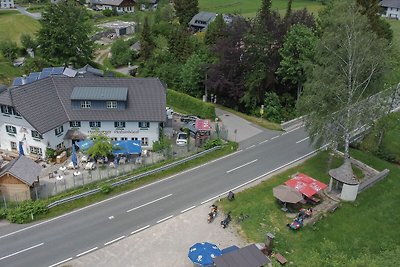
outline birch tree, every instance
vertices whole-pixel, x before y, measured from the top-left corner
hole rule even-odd
[[[349,147],[353,133],[363,126],[371,124],[378,113],[382,110],[382,106],[377,103],[372,104],[368,97],[379,90],[382,85],[380,81],[385,67],[386,59],[387,42],[369,30],[366,16],[362,15],[354,1],[335,1],[328,11],[322,14],[320,20],[322,32],[321,38],[317,43],[314,60],[307,71],[307,82],[298,105],[299,112],[306,115],[306,127],[312,140],[318,145],[327,142],[343,147],[345,159],[349,159]]]

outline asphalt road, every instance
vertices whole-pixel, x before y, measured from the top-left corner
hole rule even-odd
[[[253,143],[249,142],[237,152],[231,155],[166,179],[106,200],[51,220],[32,225],[7,234],[2,231],[0,238],[0,265],[9,267],[16,266],[54,266],[118,241],[136,232],[166,220],[206,202],[216,198],[220,195],[225,196],[226,192],[261,177],[275,170],[309,154],[314,150],[310,145],[303,127],[262,140],[259,134]]]

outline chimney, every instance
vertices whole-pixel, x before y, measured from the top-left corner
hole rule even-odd
[[[22,85],[26,84],[27,82],[27,75],[23,74],[25,75],[22,75]]]

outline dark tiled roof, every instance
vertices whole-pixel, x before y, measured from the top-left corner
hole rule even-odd
[[[256,267],[263,266],[267,264],[271,263],[270,259],[259,250],[255,244],[252,244],[247,246],[231,252],[222,255],[215,258],[214,262],[217,267],[244,267],[242,266],[251,267]]]
[[[200,12],[194,16],[189,23],[190,26],[206,27],[215,19],[217,15],[216,13],[206,12]],[[198,23],[199,21],[204,22],[207,24]]]
[[[75,87],[72,92],[70,99],[73,100],[101,100],[105,101],[108,100],[121,101],[125,101],[127,100],[127,96],[128,88],[124,87]]]
[[[0,92],[0,104],[5,105],[12,106],[12,103],[9,91],[7,89],[5,90]]]
[[[37,177],[40,175],[41,170],[41,166],[28,158],[22,155],[18,155],[20,156],[14,159],[9,163],[5,166],[3,168],[0,173],[0,176],[3,176],[7,172],[11,174],[30,186],[36,181],[37,181]]]
[[[380,6],[384,7],[399,8],[400,8],[400,0],[384,0],[380,2]]]
[[[16,109],[34,128],[42,134],[63,124],[69,121],[146,121],[161,122],[165,121],[166,89],[159,79],[155,78],[103,78],[85,77],[79,78],[57,77],[49,77],[44,79],[12,89],[11,92],[13,102]],[[72,109],[70,99],[72,92],[75,87],[107,87],[111,88],[120,87],[124,87],[128,88],[128,95],[126,110],[110,110]]]
[[[12,100],[15,108],[34,128],[42,134],[54,128],[59,126],[68,121],[68,116],[64,109],[63,104],[60,100],[57,89],[54,83],[54,77],[48,77],[41,80],[11,89]],[[63,78],[67,80],[75,78]]]
[[[91,4],[102,5],[118,6],[124,1],[122,0],[91,0]]]

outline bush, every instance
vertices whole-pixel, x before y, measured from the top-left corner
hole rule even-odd
[[[106,9],[102,11],[102,14],[106,17],[117,16],[118,14],[116,10],[114,9]]]
[[[109,184],[105,184],[101,186],[100,189],[103,194],[107,194],[111,192],[112,190],[112,186]]]
[[[26,223],[32,220],[32,216],[34,216],[38,214],[43,214],[47,213],[48,210],[46,202],[42,201],[34,201],[29,200],[21,202],[17,208],[7,210],[7,215],[6,217],[10,222],[15,223],[21,224]]]
[[[204,146],[205,149],[209,149],[216,146],[221,146],[223,144],[221,139],[211,139],[207,141]]]
[[[7,209],[1,208],[0,211],[0,219],[6,219],[7,215]]]
[[[56,155],[56,151],[54,149],[50,148],[46,148],[45,154],[46,156],[46,158],[50,159],[54,159]]]
[[[171,106],[185,111],[189,114],[192,114],[202,118],[215,119],[216,115],[215,114],[215,108],[212,104],[204,102],[196,98],[189,96],[185,94],[174,91],[175,90],[168,89],[167,94],[167,104]]]

